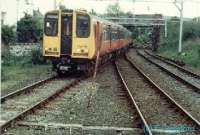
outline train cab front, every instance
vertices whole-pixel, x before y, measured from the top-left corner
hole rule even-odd
[[[43,43],[43,53],[44,57],[47,57],[52,61],[53,69],[59,71],[71,71],[79,69],[79,63],[83,62],[83,61],[88,59],[89,54],[88,50],[89,50],[88,42],[89,43],[88,39],[90,31],[89,26],[89,16],[85,14],[81,14],[74,12],[76,11],[68,10],[55,10],[57,11],[48,12],[45,16]]]
[[[70,67],[69,63],[71,58],[72,38],[72,25],[73,11],[63,12],[60,10],[56,10],[54,11],[53,11],[46,13],[44,22],[44,26],[43,45],[43,56],[48,58],[52,61],[53,69],[65,70],[69,70]],[[69,66],[63,66],[65,65],[69,65]]]

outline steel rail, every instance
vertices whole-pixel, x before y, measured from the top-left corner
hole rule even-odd
[[[49,77],[45,79],[39,81],[29,85],[25,87],[10,93],[2,97],[1,98],[1,103],[5,102],[7,99],[14,97],[23,93],[28,92],[31,90],[32,90],[37,87],[42,85],[43,84],[48,82],[56,78],[56,76],[51,76],[53,77]]]
[[[30,113],[34,112],[36,108],[37,109],[41,108],[44,104],[45,105],[50,102],[50,101],[55,99],[57,97],[62,93],[66,92],[68,90],[72,87],[76,85],[85,78],[80,78],[82,79],[77,79],[73,81],[69,84],[58,90],[52,94],[50,96],[46,97],[40,101],[38,102],[34,105],[25,110],[12,118],[1,125],[0,128],[1,133],[5,132],[5,129],[13,125],[13,122],[14,124],[17,120],[22,119],[27,115]]]
[[[183,72],[184,72],[191,75],[192,76],[196,78],[200,79],[200,75],[197,74],[193,72],[178,65],[174,63],[170,62],[166,60],[165,61],[165,57],[157,55],[152,54],[145,50],[144,52],[149,55],[164,62],[168,64],[173,66],[174,67],[175,67]],[[166,59],[168,59],[167,57]]]
[[[123,77],[115,61],[114,63],[115,67],[119,77],[121,81],[129,96],[130,97],[133,104],[137,111],[137,112],[139,115],[142,121],[144,126],[144,131],[145,129],[144,133],[146,130],[147,133],[145,134],[152,135],[153,135],[151,131],[149,126],[146,121],[137,104],[132,95]]]
[[[169,69],[162,67],[164,66],[161,66],[155,62],[151,60],[147,57],[142,54],[138,51],[137,50],[137,54],[144,58],[146,60],[155,65],[159,68],[164,71],[171,76],[176,79],[187,85],[192,88],[193,88],[194,91],[198,93],[200,92],[200,88],[192,84],[191,82],[187,81],[181,77],[168,70]]]
[[[153,54],[154,55],[160,58],[160,59],[164,59],[165,60],[173,63],[182,67],[186,64],[182,61],[176,60],[162,56],[163,55]],[[146,49],[145,51],[147,51]]]
[[[134,68],[142,75],[144,79],[148,81],[154,88],[164,96],[173,104],[186,116],[198,127],[198,131],[200,131],[200,122],[196,119],[186,110],[171,97],[162,89],[152,80],[151,79],[151,78],[146,75],[140,68],[136,66],[136,64],[131,61],[130,58],[128,58],[127,54],[125,57],[126,59],[132,66]]]

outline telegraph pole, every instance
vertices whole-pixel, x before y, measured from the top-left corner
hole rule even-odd
[[[56,0],[54,0],[54,7],[55,11],[57,7],[57,3]]]
[[[174,0],[176,1],[174,3],[178,10],[179,10],[180,14],[180,25],[179,38],[178,52],[178,54],[181,54],[182,50],[182,40],[183,26],[183,4],[184,4],[183,0],[180,1],[180,7],[178,6],[176,2],[178,1]]]
[[[180,29],[179,38],[179,42],[178,53],[180,54],[182,51],[182,40],[183,26],[183,0],[181,2],[180,15]]]
[[[167,38],[167,18],[165,18],[165,38]]]
[[[17,14],[16,18],[16,22],[18,22],[19,16],[19,1],[21,0],[16,0],[17,2],[16,14]]]
[[[16,42],[18,42],[18,37],[17,30],[18,26],[19,14],[19,4],[20,0],[16,0],[17,4],[16,13],[17,14],[16,19]]]

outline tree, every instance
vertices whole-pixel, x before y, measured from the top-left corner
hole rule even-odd
[[[59,10],[60,9],[62,10],[67,9],[65,5],[60,4],[59,6]]]
[[[39,11],[38,9],[38,11],[34,11],[33,16],[26,13],[24,17],[20,19],[21,20],[17,22],[17,32],[18,42],[39,42],[41,39],[43,32],[43,17]]]
[[[16,38],[15,30],[15,26],[13,26],[3,25],[2,28],[2,33],[1,37],[4,44],[5,42],[5,45],[7,45],[12,42],[15,42]]]
[[[129,11],[125,13],[124,12],[124,16],[128,17],[129,18],[133,17],[135,15],[131,14],[133,13]]]
[[[88,13],[92,15],[97,15],[97,14],[94,9],[90,9],[92,10]]]
[[[107,16],[115,16],[113,17],[118,16],[119,16],[124,14],[120,7],[119,3],[116,3],[112,5],[108,5],[107,9],[106,7],[106,12]]]

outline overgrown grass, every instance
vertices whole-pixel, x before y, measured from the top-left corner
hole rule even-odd
[[[22,87],[28,83],[29,82],[35,81],[41,78],[43,78],[49,75],[50,66],[48,65],[40,65],[24,66],[17,64],[19,65],[11,66],[2,66],[4,76],[4,80],[2,80],[1,85],[1,92],[4,93],[5,93],[6,90],[18,88]]]
[[[33,50],[30,55],[31,56],[14,56],[10,54],[5,54],[7,55],[2,56],[1,70],[1,92],[4,93],[8,93],[4,91],[8,91],[16,89],[23,87],[28,84],[38,80],[41,78],[43,78],[49,76],[49,71],[50,73],[51,69],[50,63],[45,60],[42,55],[40,51],[41,50]]]
[[[200,69],[200,38],[196,38],[198,39],[190,39],[186,41],[184,41],[183,46],[182,54],[180,55],[179,56],[177,52],[178,48],[178,44],[171,44],[163,46],[160,47],[159,52],[160,54],[170,58],[181,60],[183,61],[189,66]]]
[[[179,23],[177,22],[170,22],[169,20],[168,25],[168,37],[164,39],[164,35],[161,35],[161,41],[159,51],[158,51],[160,54],[170,58],[176,59],[184,61],[187,65],[191,67],[200,69],[200,22],[191,21],[187,22],[184,22],[183,33],[183,47],[182,52],[179,56],[178,53],[178,48],[179,30]]]

